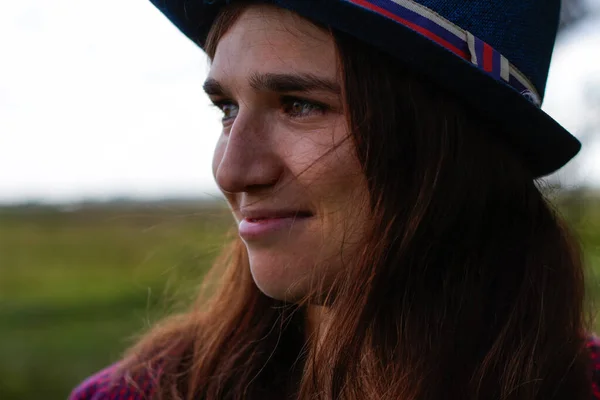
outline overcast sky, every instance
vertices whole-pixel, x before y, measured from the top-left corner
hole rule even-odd
[[[220,130],[219,113],[211,107],[201,88],[207,69],[207,62],[203,53],[180,33],[146,0],[107,0],[101,1],[61,0],[4,1],[0,15],[0,202],[39,200],[52,202],[78,200],[84,198],[192,196],[217,193],[210,169],[212,150]],[[583,90],[595,80],[600,86],[600,16],[564,36],[557,46],[549,80],[544,108],[577,136],[588,109],[583,100]],[[589,146],[577,160],[582,179],[600,186],[600,145]],[[575,183],[573,179],[562,178],[566,184]]]

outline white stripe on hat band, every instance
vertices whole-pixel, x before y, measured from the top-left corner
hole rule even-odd
[[[471,57],[471,61],[474,65],[478,66],[478,60],[475,48],[475,37],[470,32],[466,31],[466,35],[467,41],[468,46]]]
[[[475,39],[474,35],[458,26],[432,10],[413,0],[387,0],[407,9],[436,24],[450,33],[465,41],[468,46],[471,58],[470,62],[479,68],[477,69],[482,69],[478,63],[484,60],[478,60],[475,49]],[[504,81],[509,82],[511,74],[523,86],[527,89],[528,93],[527,98],[532,97],[535,104],[541,105],[541,97],[538,93],[535,87],[524,74],[519,71],[515,66],[510,63],[508,59],[500,54],[501,58],[501,65],[500,76]],[[369,4],[376,5],[372,0],[366,0]],[[346,0],[351,2],[354,0]]]
[[[501,68],[500,75],[503,80],[507,82],[509,82],[510,76],[510,65],[509,61],[505,57],[501,55]]]
[[[533,86],[529,81],[527,77],[520,72],[514,65],[510,64],[510,71],[513,76],[524,86],[537,95],[537,92]]]
[[[428,19],[433,21],[458,37],[464,40],[464,30],[458,26],[447,20],[432,10],[412,0],[391,0],[391,1],[412,11]]]

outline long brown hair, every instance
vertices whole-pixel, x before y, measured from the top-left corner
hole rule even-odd
[[[339,54],[349,126],[370,191],[374,228],[357,262],[336,283],[336,294],[328,306],[328,328],[318,343],[305,337],[306,305],[288,304],[268,298],[258,290],[250,275],[246,250],[239,238],[234,238],[212,272],[222,279],[214,294],[200,297],[196,307],[153,328],[128,354],[121,367],[130,374],[159,369],[155,394],[159,399],[400,399],[404,400],[463,399],[555,399],[588,400],[591,396],[588,355],[585,349],[587,321],[584,305],[584,274],[578,246],[536,185],[531,172],[502,139],[499,130],[472,108],[387,55],[340,32],[332,32]],[[211,60],[219,40],[245,9],[235,4],[222,11],[209,36],[206,49]]]

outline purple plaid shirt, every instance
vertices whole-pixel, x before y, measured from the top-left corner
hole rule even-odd
[[[150,400],[153,392],[152,381],[149,376],[127,379],[114,373],[118,364],[114,364],[103,370],[89,377],[85,380],[76,388],[73,391],[69,397],[69,400]]]
[[[153,380],[148,376],[136,377],[129,379],[117,376],[114,372],[116,368],[116,364],[99,372],[83,381],[70,395],[69,400],[150,400],[153,393]],[[588,346],[591,356],[592,380],[593,396],[592,400],[600,400],[600,339],[593,335],[588,342]]]

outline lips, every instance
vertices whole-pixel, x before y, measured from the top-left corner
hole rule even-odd
[[[306,218],[311,217],[314,215],[307,211],[295,211],[293,212],[286,212],[271,214],[267,214],[250,217],[244,217],[248,222],[252,222],[254,223],[268,220],[288,218]]]
[[[242,217],[249,222],[258,222],[266,220],[278,219],[287,218],[305,218],[312,217],[313,213],[309,211],[303,210],[242,210]]]
[[[240,237],[245,240],[247,244],[252,243],[260,243],[264,244],[277,242],[283,238],[290,238],[293,232],[303,232],[306,226],[305,222],[315,215],[311,212],[302,210],[247,210],[242,210],[243,219],[240,221],[238,229]],[[285,231],[286,235],[281,236],[280,231]]]

